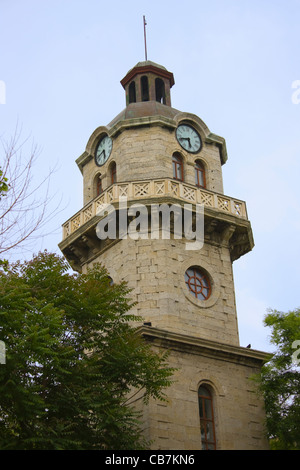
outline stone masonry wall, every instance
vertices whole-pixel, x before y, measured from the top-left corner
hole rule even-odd
[[[196,350],[190,353],[170,349],[169,364],[178,369],[174,374],[174,383],[167,390],[168,398],[166,402],[151,400],[147,408],[143,407],[141,402],[135,405],[143,411],[143,432],[148,439],[153,440],[152,449],[171,450],[194,450],[201,449],[201,440],[198,395],[199,384],[207,384],[212,392],[215,423],[216,442],[217,450],[262,450],[269,449],[263,421],[264,411],[263,401],[257,394],[254,383],[251,377],[258,372],[258,367],[255,363],[244,364],[233,360],[224,360],[199,354]]]
[[[215,246],[207,244],[199,251],[189,251],[185,249],[185,240],[133,240],[129,238],[117,243],[92,262],[100,262],[105,265],[114,282],[126,281],[133,290],[131,298],[138,303],[134,310],[137,315],[141,315],[145,321],[152,322],[153,326],[171,331],[214,340],[235,345],[239,344],[232,267],[228,248]],[[189,267],[195,265],[200,266],[209,276],[212,286],[211,297],[207,300],[198,300],[189,292],[184,279],[184,273]]]

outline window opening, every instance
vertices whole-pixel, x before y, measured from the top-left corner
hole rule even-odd
[[[206,300],[210,297],[211,291],[210,281],[204,272],[199,268],[194,266],[189,268],[185,273],[185,282],[189,290],[196,299],[202,300]]]
[[[166,104],[165,89],[165,85],[163,80],[159,78],[156,78],[155,83],[156,101],[161,103],[162,104]]]
[[[213,402],[211,393],[209,389],[205,386],[201,385],[198,390],[199,412],[200,418],[201,440],[202,446],[202,450],[216,450],[216,446],[215,429],[214,419]]]
[[[175,153],[172,158],[173,170],[173,178],[178,180],[183,181],[183,162],[182,158],[179,154]]]
[[[98,196],[103,192],[102,183],[101,175],[100,173],[97,177],[96,188],[96,195]]]
[[[112,163],[111,168],[111,184],[113,184],[117,182],[116,164],[117,163]]]
[[[195,182],[196,186],[204,188],[206,187],[206,183],[205,170],[203,163],[201,161],[197,160],[195,163]]]
[[[149,89],[148,80],[147,76],[142,76],[141,79],[141,87],[142,101],[149,101]]]
[[[136,82],[132,81],[129,86],[129,103],[135,103],[136,101],[136,88],[135,83]]]

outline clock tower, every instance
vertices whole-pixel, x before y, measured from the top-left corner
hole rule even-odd
[[[136,303],[132,312],[143,318],[139,331],[156,351],[169,351],[169,362],[176,370],[166,403],[153,400],[145,407],[138,398],[134,405],[142,412],[144,435],[153,442],[153,449],[171,450],[222,449],[267,449],[267,442],[264,432],[264,411],[263,402],[250,378],[259,371],[266,357],[265,353],[240,346],[239,341],[232,263],[254,247],[253,238],[245,202],[223,193],[222,167],[227,161],[226,143],[223,138],[211,132],[203,121],[196,115],[173,108],[171,104],[171,89],[174,84],[173,74],[159,64],[147,60],[134,66],[121,81],[126,97],[126,107],[108,124],[97,127],[88,140],[85,151],[76,161],[83,177],[83,207],[63,225],[63,239],[59,246],[65,256],[76,271],[84,272],[97,261],[105,265],[114,283],[125,281],[132,290],[132,298]]]

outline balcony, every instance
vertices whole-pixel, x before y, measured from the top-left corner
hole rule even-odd
[[[246,202],[210,191],[182,182],[170,179],[156,179],[128,182],[120,182],[112,185],[97,197],[87,204],[78,212],[63,224],[63,241],[82,227],[97,215],[104,204],[117,204],[121,198],[127,198],[128,203],[147,202],[147,204],[157,202],[160,200],[169,199],[174,203],[174,198],[178,203],[203,204],[205,209],[209,209],[217,211],[225,215],[234,216],[242,220],[247,221]]]

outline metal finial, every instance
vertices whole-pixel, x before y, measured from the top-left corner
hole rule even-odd
[[[146,24],[145,14],[143,17],[144,31],[144,35],[145,51],[145,59],[147,62],[147,49],[146,34],[146,28],[147,22]]]

